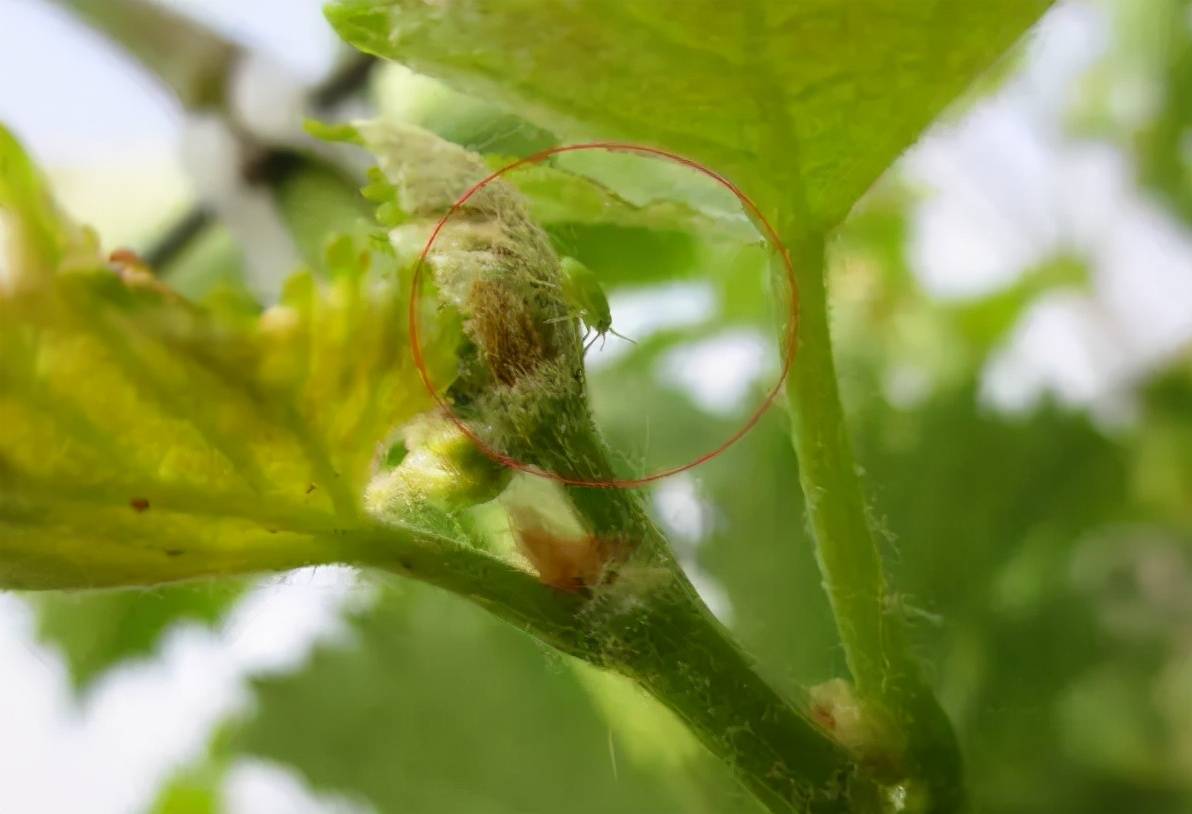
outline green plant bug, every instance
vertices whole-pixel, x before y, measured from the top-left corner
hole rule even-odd
[[[585,331],[582,339],[585,353],[597,339],[601,340],[603,349],[604,339],[608,333],[636,345],[636,342],[612,329],[612,318],[608,300],[595,273],[583,263],[571,257],[563,257],[560,266],[562,274],[564,294],[575,309],[575,315],[584,323]],[[591,333],[595,334],[589,341],[588,337]]]

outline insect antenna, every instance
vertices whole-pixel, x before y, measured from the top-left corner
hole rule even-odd
[[[608,332],[621,339],[634,345],[638,344],[637,341],[622,334],[610,328]]]

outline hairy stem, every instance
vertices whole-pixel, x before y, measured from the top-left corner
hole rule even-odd
[[[618,645],[618,657],[611,666],[634,679],[681,718],[709,749],[727,764],[770,812],[876,812],[879,790],[864,777],[851,756],[815,726],[759,676],[752,664],[700,601],[684,578],[679,577],[669,590],[659,592],[628,618],[613,618],[611,641]]]
[[[877,809],[877,788],[858,774],[856,760],[761,678],[751,663],[707,609],[673,557],[668,542],[646,513],[640,494],[634,490],[568,486],[568,496],[595,535],[631,542],[633,549],[617,578],[602,588],[585,614],[599,649],[596,653],[578,654],[630,676],[684,720],[707,747],[730,766],[746,786],[773,812],[838,811],[860,812]],[[560,423],[569,431],[537,446],[537,462],[585,481],[611,480],[613,473],[604,441],[586,416]]]
[[[587,596],[554,590],[494,557],[436,539],[429,544],[382,529],[339,539],[354,552],[353,559],[435,584],[469,599],[499,617],[572,656],[630,677],[685,721],[707,748],[731,767],[741,781],[772,813],[877,811],[877,790],[859,771],[851,756],[769,686],[720,624],[711,615],[677,568],[623,574],[620,580]],[[587,490],[593,495],[620,502],[625,495],[614,490]]]
[[[826,296],[824,239],[820,234],[787,240],[799,277],[800,318],[798,328],[798,356],[785,387],[790,405],[793,441],[799,462],[800,479],[815,540],[816,557],[837,624],[847,662],[860,698],[891,727],[891,731],[905,743],[888,745],[901,752],[902,772],[928,786],[929,811],[955,811],[962,803],[959,754],[949,722],[925,682],[908,648],[902,619],[891,608],[879,549],[868,515],[839,394],[831,344]]]

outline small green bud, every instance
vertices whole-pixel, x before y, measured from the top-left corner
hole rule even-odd
[[[391,509],[404,509],[426,503],[443,511],[455,511],[493,500],[508,486],[512,473],[507,467],[490,459],[449,419],[437,414],[419,418],[404,428],[399,439],[388,445],[380,454],[379,471],[365,491],[365,504],[370,513],[384,514]]]

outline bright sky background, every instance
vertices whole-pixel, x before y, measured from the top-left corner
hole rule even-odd
[[[1075,0],[1059,7],[1034,37],[1026,69],[995,96],[938,130],[907,157],[903,167],[915,185],[930,192],[917,214],[913,250],[916,267],[929,288],[944,297],[984,291],[1065,246],[1088,250],[1095,268],[1095,294],[1049,296],[1029,313],[986,377],[991,398],[1005,405],[1024,405],[1048,388],[1073,403],[1091,404],[1113,421],[1129,416],[1129,381],[1192,338],[1192,246],[1185,235],[1137,193],[1123,157],[1107,146],[1077,142],[1062,132],[1061,121],[1073,81],[1107,45],[1106,22],[1093,4]],[[241,679],[248,672],[297,664],[317,637],[336,630],[336,607],[354,592],[349,572],[325,569],[276,580],[252,594],[220,633],[189,627],[175,632],[153,662],[126,667],[107,678],[81,709],[72,702],[64,669],[56,655],[35,644],[28,610],[16,598],[0,596],[0,812],[128,814],[144,807],[172,766],[201,752],[210,726],[246,701]],[[52,170],[76,216],[119,234],[188,196],[189,183],[176,154],[184,125],[179,110],[125,59],[39,0],[0,0],[0,115]],[[337,47],[313,0],[178,0],[171,4],[201,13],[239,41],[262,49],[301,80],[314,80],[330,65]],[[234,812],[326,812],[346,809],[317,799],[289,774],[254,763],[235,773],[231,791]],[[120,179],[133,168],[153,167],[163,182],[140,200]],[[110,196],[121,195],[121,212],[114,224]],[[740,366],[730,349],[720,348],[728,366]],[[713,404],[723,393],[699,393]]]

